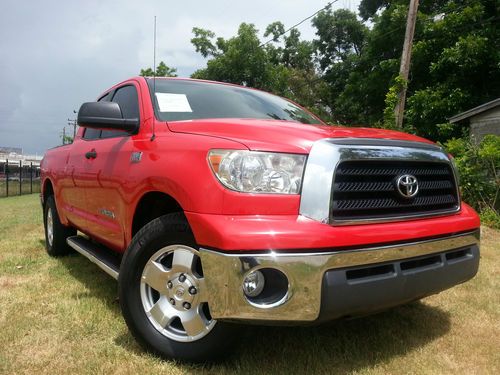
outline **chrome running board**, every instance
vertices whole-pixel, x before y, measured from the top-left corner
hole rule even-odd
[[[81,236],[73,236],[68,238],[67,239],[67,244],[72,248],[87,258],[94,263],[109,275],[117,280],[119,275],[119,271],[121,259],[119,255],[104,247],[100,246]]]

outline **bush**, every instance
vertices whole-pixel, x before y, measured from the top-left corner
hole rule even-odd
[[[476,209],[481,215],[484,224],[494,227],[500,228],[500,201],[499,197],[500,185],[500,136],[488,135],[478,144],[473,139],[467,138],[451,139],[444,144],[446,148],[454,157],[460,176],[461,191],[463,200]]]

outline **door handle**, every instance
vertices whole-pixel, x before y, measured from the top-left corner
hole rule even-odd
[[[88,159],[95,159],[97,157],[97,153],[94,148],[93,150],[90,151],[85,154],[85,157]]]

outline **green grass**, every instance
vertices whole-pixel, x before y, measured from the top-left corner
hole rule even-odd
[[[240,344],[226,362],[213,365],[195,366],[160,360],[146,353],[136,344],[123,321],[117,301],[117,283],[87,260],[77,254],[58,259],[50,258],[45,254],[40,203],[36,195],[0,199],[0,374],[174,374],[196,373],[211,374],[402,374],[495,374],[500,372],[500,285],[498,244],[500,240],[500,232],[484,227],[480,273],[471,281],[435,296],[373,316],[349,321],[339,321],[321,327],[242,327]]]

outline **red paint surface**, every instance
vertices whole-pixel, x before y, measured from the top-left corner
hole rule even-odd
[[[364,246],[427,238],[467,231],[480,226],[478,216],[470,206],[463,204],[461,212],[455,215],[397,222],[375,224],[340,226],[333,226],[320,223],[302,216],[294,215],[216,215],[192,213],[186,213],[196,237],[197,243],[202,246],[224,250],[294,250],[321,249],[330,250],[337,248],[356,246]]]
[[[139,77],[115,85],[134,84],[138,90],[140,105],[141,126],[137,135],[89,141],[82,139],[83,129],[79,130],[73,144],[52,149],[46,153],[41,166],[43,189],[49,180],[54,187],[56,201],[61,221],[71,225],[117,251],[124,251],[132,239],[132,222],[139,200],[149,192],[163,192],[176,200],[186,213],[197,241],[201,245],[227,250],[274,249],[300,249],[363,245],[373,243],[388,242],[433,236],[477,228],[480,221],[473,210],[465,205],[459,214],[445,217],[394,223],[333,227],[298,216],[300,196],[271,195],[238,193],[225,189],[216,179],[207,163],[207,152],[212,149],[247,149],[307,154],[315,141],[324,138],[340,138],[347,137],[393,139],[430,142],[419,137],[387,130],[306,125],[272,120],[223,119],[192,121],[162,122],[155,120],[146,80]],[[131,163],[130,158],[133,152],[143,152],[140,163]],[[92,150],[97,151],[97,159],[85,159],[85,153]],[[102,214],[102,209],[114,212],[115,219]],[[155,125],[156,140],[151,141],[153,121]]]

